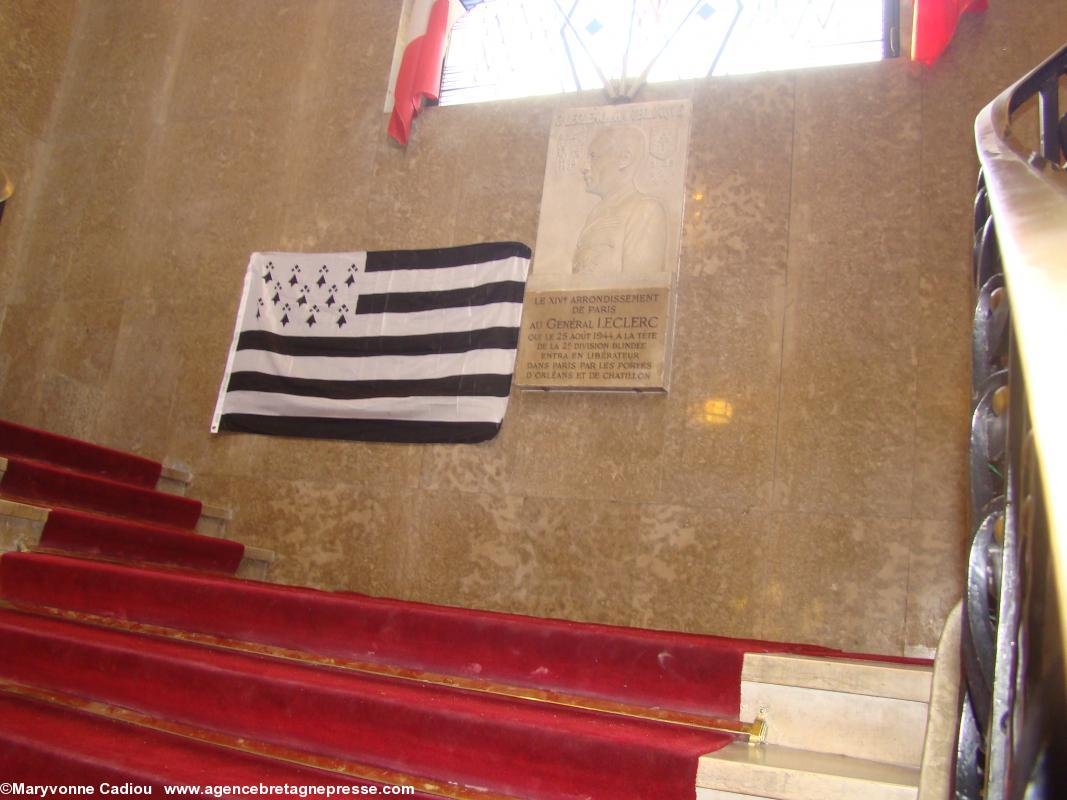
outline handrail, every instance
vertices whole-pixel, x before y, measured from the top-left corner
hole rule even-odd
[[[1011,117],[1029,98],[1038,95],[1067,70],[1067,46],[1062,47],[1035,70],[1001,94],[978,115],[975,125],[976,139],[1012,309],[1013,332],[1026,387],[1038,461],[1043,478],[1047,517],[1059,593],[1061,623],[1067,624],[1067,174],[1059,158],[1053,159],[1049,137],[1047,123],[1043,125],[1043,154],[1035,154],[1019,141]],[[1067,658],[1067,631],[1061,631],[1064,653]],[[1053,111],[1045,117],[1061,116]]]
[[[991,102],[975,119],[976,144],[982,167],[975,207],[974,281],[977,294],[972,345],[972,421],[970,454],[972,531],[961,652],[965,682],[956,768],[956,800],[1044,800],[1065,796],[1067,780],[1060,765],[1067,763],[1067,439],[1067,155],[1067,120],[1060,108],[1060,82],[1067,73],[1067,45]],[[1040,153],[1029,150],[1018,135],[1033,101],[1038,103],[1037,132]]]

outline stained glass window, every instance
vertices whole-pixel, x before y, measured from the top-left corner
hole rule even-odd
[[[454,26],[443,70],[441,105],[603,88],[609,81],[656,82],[720,75],[879,60],[891,52],[895,23],[888,19],[892,3],[885,0],[480,0],[463,0],[469,10]]]

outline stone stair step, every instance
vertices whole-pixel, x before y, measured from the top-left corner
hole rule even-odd
[[[246,545],[243,558],[235,574],[236,577],[253,580],[266,581],[269,577],[269,571],[276,558],[276,554],[270,550]]]
[[[157,491],[183,496],[187,494],[188,490],[193,478],[192,473],[183,469],[176,467],[164,466],[155,487]]]
[[[695,747],[712,749],[723,735],[628,718],[605,719],[587,712],[556,708],[409,681],[401,681],[274,657],[267,652],[241,653],[204,647],[180,637],[160,638],[2,608],[0,612],[0,635],[10,646],[11,657],[0,661],[0,676],[10,684],[66,694],[196,728],[339,759],[519,796],[538,797],[550,765],[552,796],[632,798],[692,796],[691,761]],[[601,769],[606,762],[615,765],[611,772]]]
[[[0,498],[0,552],[12,551],[31,546],[39,541],[49,509]]]
[[[226,538],[225,533],[228,522],[233,520],[233,514],[231,510],[206,504],[202,506],[201,516],[194,529],[199,534]]]
[[[733,743],[716,752],[700,758],[697,775],[697,800],[733,800],[737,798],[768,800],[914,800],[918,794],[919,771],[914,768],[769,744],[755,745]]]
[[[39,545],[45,524],[51,511],[49,507],[36,505],[0,498],[0,553],[13,551],[34,549]],[[245,546],[243,557],[235,573],[236,577],[263,581],[268,579],[270,568],[277,556],[273,551],[262,548]]]
[[[846,658],[815,657],[792,654],[762,653],[750,653],[746,655],[742,680],[889,698],[926,702],[929,698],[932,678],[932,665]]]
[[[57,776],[75,776],[86,784],[136,785],[197,784],[206,777],[225,785],[287,784],[323,785],[348,784],[354,788],[369,782],[300,764],[300,754],[287,752],[288,760],[255,753],[238,741],[219,742],[217,735],[194,730],[164,731],[145,724],[130,724],[131,720],[152,722],[123,709],[112,709],[99,705],[88,708],[80,698],[68,698],[52,693],[31,693],[0,684],[0,715],[5,723],[0,729],[0,749],[18,772],[4,776],[42,784],[55,783]]]
[[[741,720],[752,720],[759,716],[765,718],[767,744],[890,763],[916,768],[921,764],[933,669],[928,665],[836,658],[817,658],[785,654],[746,654],[741,686]]]
[[[38,461],[0,457],[0,490],[7,499],[48,507],[60,506],[115,516],[127,517],[146,522],[190,529],[195,525],[201,513],[201,503],[188,498],[158,492],[153,489],[47,463]]]
[[[146,489],[152,489],[156,484],[162,465],[152,459],[83,440],[19,424],[9,420],[0,419],[0,454],[6,457],[27,460]]]

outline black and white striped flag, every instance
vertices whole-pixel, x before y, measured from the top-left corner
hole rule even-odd
[[[530,249],[521,243],[500,242],[430,250],[352,252],[331,254],[256,253],[250,258],[233,341],[210,430],[372,441],[473,443],[488,440],[498,433],[506,409],[514,367]]]

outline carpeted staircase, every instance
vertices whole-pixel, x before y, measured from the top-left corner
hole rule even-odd
[[[38,547],[103,558],[172,565],[232,574],[238,569],[245,551],[240,543],[195,533],[205,509],[199,501],[156,489],[163,473],[163,465],[134,455],[0,420],[0,503],[41,510],[45,523],[37,543]]]
[[[199,503],[156,491],[158,463],[0,422],[0,453],[6,460],[0,498],[51,509],[38,547],[0,556],[0,780],[55,784],[132,783],[145,786],[188,785],[196,787],[268,785],[376,787],[409,786],[416,797],[483,798],[646,798],[692,800],[699,758],[758,732],[739,720],[742,666],[746,653],[835,654],[820,648],[621,628],[451,608],[243,580],[232,576],[241,557],[239,544],[194,533]]]

